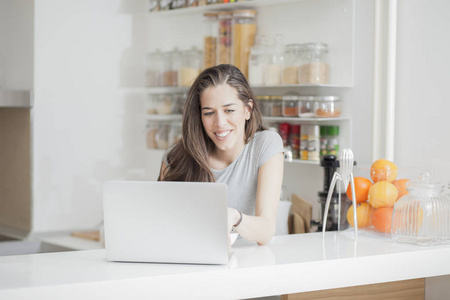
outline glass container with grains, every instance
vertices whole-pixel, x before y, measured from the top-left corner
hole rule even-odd
[[[233,64],[238,68],[239,68],[246,78],[248,78],[248,70],[250,50],[254,44],[256,32],[256,11],[252,10],[237,10],[233,12],[233,52],[232,50]]]
[[[302,62],[299,72],[299,82],[302,84],[329,84],[329,75],[330,71],[329,62],[328,45],[324,43],[309,43],[305,45],[305,51]]]

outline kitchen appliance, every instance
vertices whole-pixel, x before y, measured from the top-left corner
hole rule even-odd
[[[317,223],[319,231],[325,232],[326,230],[331,231],[346,229],[348,226],[345,215],[352,202],[347,197],[345,191],[341,193],[341,187],[339,182],[337,192],[333,189],[338,181],[338,180],[343,182],[345,188],[351,180],[350,175],[352,178],[352,168],[355,163],[353,160],[353,155],[349,149],[344,149],[339,162],[335,155],[324,155],[321,160],[321,165],[324,169],[323,190],[318,193],[320,205],[321,205],[321,220]],[[336,171],[340,168],[341,175]]]

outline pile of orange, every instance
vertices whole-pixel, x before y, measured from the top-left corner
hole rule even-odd
[[[406,189],[406,184],[410,179],[396,179],[398,168],[393,162],[385,159],[379,159],[372,164],[370,170],[370,178],[358,177],[354,177],[355,197],[357,207],[356,211],[358,228],[363,228],[372,226],[376,230],[383,233],[390,233],[391,229],[391,223],[393,208],[396,201],[408,193]],[[353,206],[350,206],[347,212],[347,220],[352,227],[354,227]],[[351,201],[353,198],[350,183],[345,192]]]

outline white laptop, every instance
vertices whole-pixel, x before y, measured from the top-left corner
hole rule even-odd
[[[166,182],[144,181],[108,181],[104,183],[103,196],[104,224],[106,259],[112,261],[168,263],[222,264],[228,263],[227,202],[227,186],[223,183]]]

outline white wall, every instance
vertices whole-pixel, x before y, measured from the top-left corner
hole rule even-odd
[[[399,0],[398,5],[397,76],[395,138],[395,160],[404,165],[411,165],[432,168],[437,179],[450,182],[450,157],[447,152],[450,147],[450,137],[449,132],[450,122],[447,114],[450,110],[449,94],[448,90],[450,75],[450,20],[448,16],[450,9],[450,2],[445,0],[435,0],[431,1],[419,0]]]
[[[35,0],[35,50],[34,54],[35,68],[35,105],[33,109],[33,233],[92,228],[102,221],[102,185],[105,180],[134,177],[142,179],[144,158],[143,148],[144,142],[143,135],[142,100],[126,101],[117,88],[131,75],[122,76],[136,60],[130,59],[129,49],[139,45],[139,39],[133,35],[134,18],[129,14],[122,14],[127,5],[118,0],[94,0],[72,1]]]

